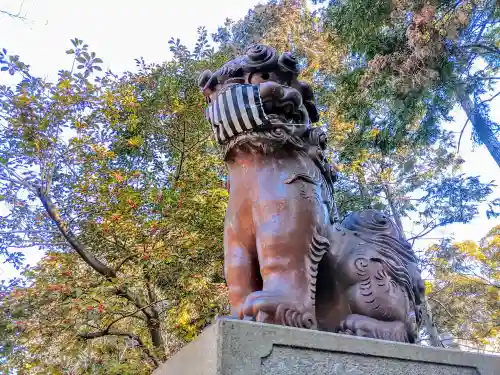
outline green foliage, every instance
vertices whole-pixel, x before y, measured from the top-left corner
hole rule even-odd
[[[348,48],[351,69],[346,73],[347,77],[354,75],[358,78],[337,81],[337,91],[355,92],[360,99],[360,106],[355,106],[343,97],[339,98],[339,105],[347,121],[355,121],[363,130],[377,128],[381,130],[377,145],[383,151],[388,152],[405,139],[413,142],[434,143],[439,136],[439,125],[442,120],[446,120],[451,109],[457,102],[464,108],[473,126],[476,141],[486,145],[496,162],[500,165],[500,143],[497,136],[498,126],[489,117],[488,104],[495,95],[484,100],[480,97],[495,90],[495,82],[499,67],[498,30],[498,8],[495,1],[408,1],[404,0],[395,2],[380,0],[367,1],[346,0],[342,1],[331,1],[324,11],[325,23],[340,43]]]
[[[432,278],[426,284],[429,301],[435,313],[435,320],[439,330],[452,333],[458,344],[481,349],[492,350],[499,347],[500,339],[498,330],[500,283],[499,263],[500,227],[496,226],[489,231],[482,240],[477,243],[472,241],[454,242],[447,240],[438,245],[431,246],[427,251],[427,269],[431,272]]]
[[[5,341],[2,351],[7,360],[2,369],[23,369],[32,373],[95,372],[123,374],[148,373],[183,343],[190,340],[217,315],[226,311],[227,305],[222,268],[222,234],[227,195],[224,182],[224,169],[210,136],[211,131],[204,117],[204,104],[197,85],[197,75],[205,69],[218,67],[226,58],[207,47],[206,34],[201,29],[199,44],[193,54],[177,41],[170,42],[175,59],[162,65],[149,65],[137,59],[138,72],[118,76],[108,71],[92,79],[102,61],[79,39],[72,40],[73,48],[65,53],[75,56],[72,70],[61,70],[55,83],[31,76],[28,65],[3,50],[2,59],[6,72],[19,77],[20,83],[15,87],[0,86],[2,125],[0,129],[0,193],[9,213],[0,220],[1,241],[0,250],[5,258],[20,267],[22,248],[36,246],[47,253],[40,263],[25,270],[21,281],[2,286],[3,299],[0,303],[2,331]]]
[[[455,99],[453,85],[459,69],[448,60],[436,56],[437,49],[425,50],[418,70],[404,71],[425,42],[408,37],[409,22],[403,16],[408,9],[422,11],[420,2],[395,2],[346,0],[330,4],[325,13],[309,12],[303,0],[284,0],[256,6],[240,22],[227,21],[213,38],[220,48],[210,47],[204,27],[192,52],[176,39],[168,42],[175,58],[159,66],[137,58],[137,71],[118,75],[101,69],[102,61],[78,38],[72,40],[72,49],[65,52],[75,58],[70,70],[61,70],[55,83],[30,75],[29,66],[3,49],[0,55],[1,71],[19,77],[16,87],[0,86],[0,201],[9,211],[0,218],[0,255],[21,269],[23,247],[38,247],[47,254],[38,265],[23,268],[22,278],[0,285],[0,370],[34,374],[61,373],[146,374],[185,343],[193,339],[217,315],[227,313],[226,287],[223,276],[223,226],[227,197],[224,167],[204,116],[204,103],[197,84],[198,74],[206,69],[214,70],[253,42],[264,42],[299,55],[303,78],[314,85],[321,117],[319,125],[328,130],[331,157],[340,172],[335,194],[341,214],[371,206],[391,213],[401,227],[404,217],[412,217],[421,230],[410,239],[421,238],[437,227],[457,222],[466,223],[479,214],[479,203],[488,202],[493,185],[461,174],[452,134],[439,130],[439,121],[446,117]],[[441,254],[427,267],[444,279],[457,271],[438,262],[448,258]],[[480,73],[490,78],[498,61],[478,48],[490,65]],[[460,324],[444,327],[446,312],[436,309],[439,325],[454,332]],[[481,76],[466,80],[469,89],[482,91]],[[493,260],[494,245],[480,245],[485,257]],[[491,43],[496,25],[491,25],[481,35]],[[458,13],[451,12],[446,23],[461,25]],[[490,215],[497,215],[498,200],[490,200]],[[486,274],[496,266],[492,263],[479,269]],[[478,17],[474,27],[484,26],[484,18]],[[492,308],[491,301],[485,304],[485,317]]]

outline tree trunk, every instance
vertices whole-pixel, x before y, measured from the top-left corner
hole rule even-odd
[[[484,144],[499,167],[500,167],[500,142],[495,135],[483,116],[475,110],[474,105],[468,94],[465,91],[463,86],[458,86],[457,91],[457,96],[462,107],[472,124],[480,140]]]
[[[147,325],[153,345],[158,351],[162,357],[162,360],[165,352],[164,342],[163,338],[162,333],[159,315],[156,303],[157,299],[155,291],[150,278],[149,270],[145,269],[146,288],[149,304],[151,304],[150,311],[148,312]]]
[[[364,171],[357,174],[359,192],[362,199],[362,205],[364,209],[370,209],[371,207],[371,202],[368,190],[366,186],[366,180],[364,175]]]
[[[441,341],[439,335],[436,325],[434,323],[432,315],[431,308],[428,302],[427,296],[424,296],[423,300],[422,313],[422,317],[425,328],[432,346],[435,347],[441,347],[443,346]]]
[[[384,189],[387,201],[388,201],[394,221],[399,230],[402,237],[406,240],[406,237],[404,233],[401,216],[400,215],[398,210],[397,210],[393,195],[391,186],[389,184],[385,183],[384,185]]]
[[[158,318],[159,317],[149,318],[147,323],[149,334],[150,332],[151,339],[154,347],[159,349],[164,350],[164,343],[161,330],[160,323]]]

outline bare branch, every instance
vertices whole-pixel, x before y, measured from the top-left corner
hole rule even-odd
[[[7,175],[2,175],[1,178],[9,182],[23,186],[29,190],[35,193],[36,193],[36,188],[32,185],[27,182],[12,169],[6,165],[4,164],[0,164],[0,170],[4,169],[3,170],[7,172],[10,177],[5,176]]]
[[[478,43],[474,43],[476,44],[463,45],[462,48],[478,48],[483,49],[492,53],[496,54],[500,54],[500,49],[497,48],[493,46],[490,46]]]
[[[105,331],[109,331],[114,324],[121,320],[126,318],[131,317],[144,310],[158,303],[168,300],[169,299],[162,299],[149,304],[143,307],[138,309],[131,313],[126,314],[116,319],[109,324],[105,330]]]
[[[83,244],[79,242],[79,241],[71,230],[61,217],[56,207],[48,196],[39,187],[37,190],[37,195],[49,216],[58,228],[62,235],[86,263],[98,273],[108,278],[116,277],[114,270],[97,259],[94,255],[89,252]]]
[[[49,234],[56,234],[60,232],[54,231],[35,230],[19,230],[17,231],[12,231],[4,232],[0,232],[0,235],[19,234],[40,234],[44,233]]]
[[[16,249],[15,248],[19,249],[24,248],[29,248],[39,246],[69,246],[69,244],[65,242],[55,243],[54,243],[34,242],[33,243],[25,244],[20,245],[12,244],[7,247]]]
[[[493,101],[494,99],[500,95],[500,91],[491,97],[479,103],[479,105],[481,105],[485,103]]]
[[[485,77],[481,78],[477,78],[475,79],[484,80],[500,80],[500,77]]]
[[[428,226],[425,228],[418,234],[408,239],[407,241],[413,241],[426,235],[441,225],[437,224],[433,224],[435,225]]]
[[[498,285],[482,277],[475,274],[474,275],[470,275],[463,273],[459,273],[460,276],[465,278],[477,284],[490,286],[495,288],[500,289],[500,285]]]
[[[24,1],[21,5],[19,10],[17,14],[12,13],[8,11],[0,9],[0,14],[3,14],[13,18],[16,18],[25,21],[27,20],[27,18],[21,15],[21,13]]]

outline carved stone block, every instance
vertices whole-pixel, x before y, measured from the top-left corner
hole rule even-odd
[[[498,375],[500,371],[500,356],[482,355],[454,350],[433,348],[317,331],[243,321],[221,320],[205,330],[199,338],[182,349],[152,374],[155,375],[340,375]]]

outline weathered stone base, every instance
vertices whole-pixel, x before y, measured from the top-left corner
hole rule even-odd
[[[432,348],[322,332],[241,321],[221,320],[205,330],[199,338],[185,347],[155,371],[153,375],[321,375],[500,375],[500,357],[489,355],[482,355],[454,350]]]

